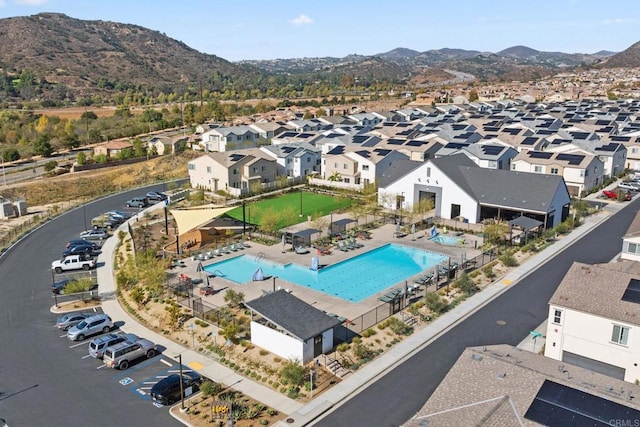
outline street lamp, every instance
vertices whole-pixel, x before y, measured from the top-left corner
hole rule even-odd
[[[2,155],[0,155],[0,159],[2,160],[2,167],[3,183],[6,188],[6,178],[4,164],[4,159]]]
[[[299,217],[302,217],[303,215],[302,198],[302,189],[300,189],[300,212]]]
[[[184,399],[184,390],[183,377],[182,356],[181,354],[178,354],[179,369],[180,383],[181,403],[181,410],[183,411],[185,410]]]
[[[57,293],[56,295],[55,288],[55,272],[52,268],[51,272],[52,274],[52,292],[53,294],[55,307],[58,308]]]

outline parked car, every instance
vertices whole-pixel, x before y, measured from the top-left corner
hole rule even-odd
[[[155,201],[163,201],[167,199],[167,195],[163,193],[154,191],[153,191],[146,193],[146,197],[148,200]]]
[[[618,191],[604,190],[602,194],[605,198],[606,197],[610,199],[618,200]],[[628,201],[631,200],[631,195],[628,191],[626,192],[620,192],[622,200]]]
[[[97,250],[101,247],[100,246],[93,242],[88,241],[84,239],[73,239],[68,241],[65,245],[65,249],[67,249],[74,246],[83,245],[89,245],[91,246],[95,249],[93,250]]]
[[[142,338],[135,341],[125,341],[107,348],[104,353],[103,358],[107,367],[116,369],[125,370],[128,368],[131,362],[145,356],[148,358],[154,357],[157,353],[156,345],[148,340]]]
[[[623,182],[619,184],[618,183],[618,188],[626,190],[635,191],[640,191],[640,184],[637,184],[630,181],[626,181],[628,182]]]
[[[148,206],[148,201],[146,197],[136,197],[126,202],[126,206],[128,207],[132,207],[143,208]]]
[[[137,335],[131,334],[117,334],[111,333],[94,339],[90,342],[88,351],[91,356],[95,358],[102,358],[107,348],[115,345],[122,342],[127,341],[135,341],[139,339]]]
[[[180,375],[176,374],[172,374],[153,385],[151,389],[150,394],[154,401],[158,401],[164,405],[169,405],[181,399]],[[189,373],[183,373],[183,387],[185,398],[199,390],[199,387],[202,382],[202,377],[193,371]]]
[[[65,314],[57,319],[56,326],[58,329],[66,331],[70,328],[76,325],[87,318],[95,314],[96,313],[88,313],[74,312]]]
[[[131,217],[131,215],[125,212],[120,211],[116,210],[113,210],[105,213],[113,217],[121,218],[123,222]]]
[[[63,279],[59,281],[56,281],[52,286],[52,292],[55,294],[65,294],[66,292],[65,288],[70,282],[74,281],[74,279],[70,279],[66,278],[68,279]],[[98,284],[94,283],[89,289],[89,290],[93,290],[98,288]]]
[[[101,240],[106,239],[110,235],[103,229],[100,228],[98,229],[87,230],[80,233],[80,238],[86,240]]]
[[[91,256],[95,254],[94,253],[95,249],[90,245],[89,245],[83,244],[85,245],[78,245],[72,246],[66,249],[62,252],[62,257],[66,257],[70,255],[72,255],[83,254]]]
[[[68,339],[75,341],[83,341],[86,337],[100,333],[106,333],[110,332],[114,325],[111,319],[108,315],[103,313],[104,314],[96,314],[82,321],[68,330],[67,335]]]

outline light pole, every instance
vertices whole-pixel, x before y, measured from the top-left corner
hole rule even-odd
[[[2,167],[3,183],[6,188],[6,178],[4,164],[4,159],[2,155],[0,155],[0,159],[2,159]]]
[[[183,375],[182,358],[181,354],[178,355],[179,369],[180,383],[181,403],[181,410],[183,411],[185,410],[184,399],[184,392]]]
[[[300,212],[299,217],[302,217],[303,215],[302,198],[302,189],[300,189]]]
[[[52,292],[53,294],[55,307],[58,308],[57,295],[54,288],[55,284],[55,272],[52,268],[51,272],[52,274]]]

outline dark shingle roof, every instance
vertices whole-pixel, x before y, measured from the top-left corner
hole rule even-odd
[[[342,323],[337,319],[332,317],[308,304],[283,289],[262,296],[244,304],[248,307],[269,321],[300,340],[305,341],[334,327]]]

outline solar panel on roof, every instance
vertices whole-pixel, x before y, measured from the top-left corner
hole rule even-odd
[[[295,132],[291,132],[287,131],[289,132],[285,132],[278,136],[280,137],[287,138],[296,136],[298,134]]]
[[[630,279],[629,283],[622,297],[623,302],[624,301],[640,304],[640,280],[634,279]]]
[[[640,420],[640,411],[628,406],[557,383],[549,380],[545,380],[533,401],[524,416],[527,419],[543,425],[552,426],[609,426],[611,420]]]
[[[458,143],[450,142],[445,145],[444,148],[451,149],[461,149],[471,144],[462,143]]]
[[[531,145],[535,144],[538,140],[538,138],[534,137],[527,137],[522,140],[521,145]]]
[[[535,151],[531,150],[533,151],[528,151],[528,155],[530,158],[543,159],[550,159],[553,155],[553,153],[549,152]]]
[[[289,146],[282,146],[281,149],[283,152],[287,154],[290,153],[296,149],[295,147]]]
[[[601,126],[605,126],[609,125],[610,121],[608,120],[596,120],[595,125]]]
[[[398,122],[397,127],[404,128],[405,128],[412,125],[408,123],[399,123]]]
[[[343,154],[345,150],[345,147],[341,145],[335,147],[328,152],[328,154]]]
[[[404,145],[411,146],[421,146],[425,144],[427,144],[428,143],[423,141],[417,140],[410,140]]]
[[[618,144],[616,143],[610,143],[603,145],[600,147],[595,148],[594,152],[595,151],[600,151],[611,152],[615,152],[618,147]]]
[[[586,139],[588,138],[590,134],[587,132],[570,132],[571,136],[575,138],[576,139]]]
[[[243,158],[245,157],[245,155],[236,153],[229,155],[230,160],[234,162],[238,161]]]
[[[392,138],[387,141],[388,144],[393,145],[402,145],[407,140]]]
[[[630,141],[631,138],[627,136],[613,136],[610,138],[614,141],[622,142],[626,142]]]
[[[483,126],[483,130],[487,132],[496,132],[500,131],[500,127],[490,126]]]
[[[361,151],[356,151],[356,155],[357,154],[365,158],[369,158],[370,156],[370,152],[365,150],[359,150]]]
[[[355,144],[361,144],[365,142],[369,137],[364,135],[355,135],[357,136],[353,136],[352,141]]]
[[[562,161],[566,161],[571,165],[578,165],[583,161],[585,157],[584,155],[580,155],[563,153],[559,153],[556,157],[556,159]]]
[[[554,133],[555,131],[552,130],[540,129],[537,132],[538,134],[543,135],[550,135]]]
[[[487,145],[483,145],[481,148],[485,155],[491,156],[495,156],[501,153],[504,149],[505,148],[501,146]]]
[[[313,136],[315,134],[307,133],[300,133],[298,136],[298,137],[303,138],[308,138]]]
[[[376,153],[380,156],[385,156],[389,154],[392,150],[378,148],[373,150]]]

